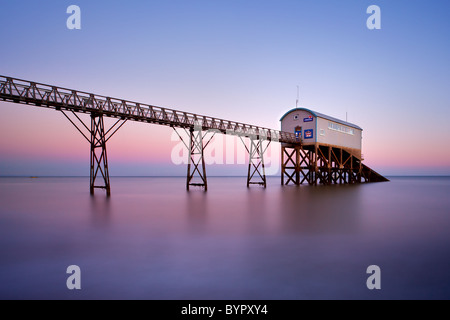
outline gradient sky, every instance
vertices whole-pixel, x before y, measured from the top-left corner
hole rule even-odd
[[[300,105],[336,117],[356,123],[363,128],[363,152],[366,164],[385,175],[420,174],[450,174],[450,18],[450,1],[370,0],[250,1],[246,0],[188,1],[0,1],[0,74],[209,115],[278,129],[280,116],[295,106],[296,86],[300,85]],[[60,113],[47,109],[0,102],[0,175],[89,175],[89,145]],[[185,175],[186,167],[171,164],[171,151],[177,142],[171,141],[172,129],[153,125],[129,122],[107,143],[111,175]],[[373,3],[381,7],[383,29],[370,31],[366,28],[367,7]],[[81,30],[66,29],[67,7],[72,4],[80,6],[82,14]],[[247,174],[243,165],[210,167],[209,174]]]

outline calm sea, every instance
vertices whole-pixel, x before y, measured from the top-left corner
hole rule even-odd
[[[0,178],[0,299],[409,299],[450,299],[450,177],[391,178],[391,182],[348,186],[282,187],[278,178],[270,178],[267,190],[259,187],[245,188],[246,178],[209,178],[209,189],[207,193],[197,190],[185,192],[185,178],[112,178],[112,197],[108,200],[100,190],[93,198],[88,193],[89,178]],[[81,269],[81,290],[68,291],[66,268],[77,264]],[[366,268],[377,264],[381,269],[381,290],[368,290]]]

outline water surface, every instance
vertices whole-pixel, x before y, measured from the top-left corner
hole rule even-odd
[[[267,190],[259,187],[245,188],[246,178],[218,178],[209,178],[209,189],[207,193],[197,190],[185,192],[185,178],[112,178],[112,197],[107,199],[100,190],[93,198],[89,194],[89,178],[0,178],[0,299],[450,299],[450,178],[392,178],[391,182],[348,186],[282,187],[278,178],[270,178]],[[74,264],[81,267],[81,291],[69,291],[66,286],[66,267]],[[382,290],[368,291],[366,268],[374,264],[380,266],[382,273]]]

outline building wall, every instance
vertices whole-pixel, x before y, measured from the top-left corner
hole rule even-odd
[[[304,145],[308,145],[317,143],[334,146],[343,147],[347,149],[356,156],[360,157],[362,146],[362,130],[346,126],[337,122],[318,117],[319,118],[314,117],[312,113],[304,110],[293,110],[285,116],[281,123],[281,130],[284,131],[294,133],[297,126],[302,128],[302,140]],[[345,127],[348,131],[352,130],[352,134],[329,128],[329,122]],[[305,131],[309,133],[309,135],[305,136]]]
[[[357,129],[352,127],[348,127],[338,123],[325,119],[321,118],[317,118],[317,143],[339,146],[354,149],[361,150],[362,144],[362,130]],[[346,127],[348,131],[353,130],[353,134],[352,134],[329,128],[329,122],[340,125],[342,127]]]
[[[287,132],[294,133],[297,126],[302,127],[302,132],[303,144],[307,145],[310,144],[314,144],[316,141],[316,118],[309,112],[302,110],[294,110],[285,116],[285,117],[281,122],[281,130]],[[310,135],[312,132],[312,138],[305,137],[305,129]]]

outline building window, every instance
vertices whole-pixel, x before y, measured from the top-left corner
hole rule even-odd
[[[294,115],[294,120],[298,120],[299,119],[299,115],[297,114],[298,115]]]
[[[321,136],[325,136],[325,130],[324,129],[320,129],[320,134]]]
[[[354,129],[350,128],[346,126],[331,122],[329,122],[328,127],[328,129],[341,132],[344,133],[351,134],[349,135],[354,135]]]

